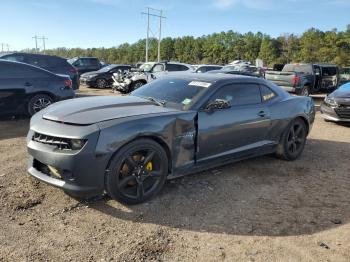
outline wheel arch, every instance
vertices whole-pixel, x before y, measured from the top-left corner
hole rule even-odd
[[[117,153],[123,148],[129,144],[137,140],[143,139],[147,139],[152,140],[157,143],[163,148],[166,153],[168,161],[168,172],[170,173],[172,170],[172,155],[170,149],[168,145],[163,139],[156,135],[151,134],[147,135],[140,135],[133,138],[129,140],[122,145],[116,150],[113,152],[109,158],[108,163],[106,167],[106,170],[109,170],[112,160]]]

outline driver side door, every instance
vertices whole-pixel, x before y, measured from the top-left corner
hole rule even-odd
[[[222,109],[206,110],[201,110],[198,114],[198,138],[197,159],[198,163],[210,161],[214,161],[219,159],[244,156],[256,151],[263,145],[267,143],[266,139],[270,126],[270,113],[268,107],[262,103],[260,88],[258,84],[241,83],[243,84],[230,84],[222,87],[214,93],[207,103],[209,104],[218,99],[229,103],[228,107]]]

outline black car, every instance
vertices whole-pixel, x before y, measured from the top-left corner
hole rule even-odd
[[[321,115],[326,119],[324,120],[339,122],[350,122],[350,83],[348,83],[343,85],[338,89],[332,93],[327,96],[326,97],[324,101],[321,105]]]
[[[82,74],[80,78],[80,82],[81,84],[85,84],[91,87],[104,88],[111,86],[113,81],[112,77],[114,73],[121,72],[126,72],[131,70],[131,66],[129,65],[119,65],[114,64],[101,68],[100,70],[86,73]]]
[[[4,116],[24,114],[33,115],[42,109],[57,101],[74,97],[74,92],[72,89],[72,82],[69,76],[65,75],[58,75],[44,69],[23,63],[4,60],[0,60],[0,115]]]
[[[179,74],[152,81],[141,87],[128,96],[115,96],[80,98],[53,105],[34,116],[31,121],[30,130],[27,136],[27,144],[30,157],[28,169],[29,174],[47,183],[60,188],[72,195],[83,197],[98,195],[106,191],[113,198],[131,204],[143,202],[161,190],[166,180],[247,158],[274,153],[286,160],[294,160],[301,155],[308,134],[314,121],[315,112],[313,100],[308,97],[295,97],[273,84],[260,78],[214,74]]]
[[[67,61],[77,69],[79,76],[86,72],[97,71],[101,69],[103,67],[99,59],[94,57],[76,57],[68,60]]]
[[[47,70],[52,72],[56,74],[62,74],[69,75],[72,81],[72,86],[74,90],[79,89],[79,84],[78,73],[75,67],[68,63],[66,59],[57,56],[45,55],[41,54],[21,53],[13,53],[7,54],[0,58],[11,61],[21,62],[33,65]]]

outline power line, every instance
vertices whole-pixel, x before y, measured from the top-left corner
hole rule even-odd
[[[8,53],[9,51],[9,47],[11,46],[7,43],[0,43],[1,47],[1,51],[2,53],[6,51],[6,48]]]
[[[161,10],[156,9],[148,7],[147,8],[147,12],[143,12],[140,14],[147,15],[147,26],[146,45],[146,62],[148,62],[149,41],[149,33],[152,32],[153,35],[152,29],[151,31],[150,27],[150,17],[155,17],[159,18],[158,38],[158,62],[160,62],[160,49],[161,37],[162,23],[162,19],[163,19],[167,18],[163,16],[163,11]],[[154,11],[158,13],[156,14],[152,13],[149,11]]]

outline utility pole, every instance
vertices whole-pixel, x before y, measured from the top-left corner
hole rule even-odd
[[[147,15],[147,26],[146,45],[146,62],[148,62],[149,41],[149,32],[152,32],[150,28],[150,16],[159,18],[158,38],[158,62],[160,62],[160,47],[161,37],[162,23],[162,19],[163,19],[167,18],[163,16],[163,11],[161,10],[155,9],[148,7],[147,8],[147,13],[143,12],[140,14]],[[157,12],[157,14],[151,13],[150,14],[150,10]]]
[[[6,52],[5,47],[7,47],[6,50],[7,48],[7,52],[9,52],[9,44],[5,43],[0,43],[1,45],[1,53],[5,52],[5,50]]]
[[[35,52],[38,53],[38,43],[37,42],[39,37],[36,35],[33,37],[31,37],[35,39]]]
[[[45,40],[47,40],[49,39],[44,36],[41,37],[41,38],[43,42],[43,50],[45,55],[46,45],[45,44]]]
[[[38,40],[42,40],[44,54],[46,49],[45,41],[49,39],[44,36],[40,36],[42,37],[36,35],[33,37],[31,37],[35,39],[35,49],[37,54],[39,52],[38,45]]]

